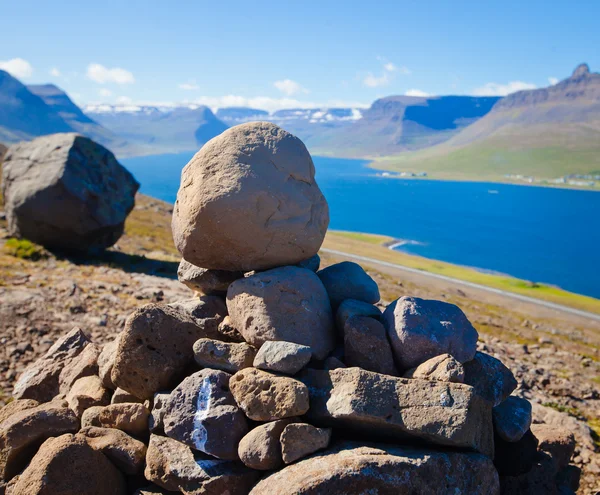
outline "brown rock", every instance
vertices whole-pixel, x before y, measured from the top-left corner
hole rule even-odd
[[[82,428],[92,426],[107,428],[115,428],[135,436],[140,436],[148,431],[148,426],[149,410],[142,404],[126,403],[120,404],[113,404],[102,407],[102,406],[91,407],[84,412],[81,419],[81,424]]]
[[[461,384],[438,382],[426,380],[398,378],[354,368],[343,368],[329,371],[323,370],[305,370],[299,378],[308,386],[310,397],[310,409],[307,416],[312,424],[354,429],[376,437],[404,440],[417,438],[434,444],[473,449],[489,456],[493,455],[493,440],[491,404],[478,396],[471,387]]]
[[[183,493],[192,495],[211,494],[246,495],[256,480],[258,473],[245,467],[241,462],[215,459],[200,452],[193,452],[189,447],[182,443],[172,439],[155,435],[151,435],[146,457],[145,477],[157,485],[171,491],[179,491]]]
[[[22,473],[12,492],[13,495],[73,495],[77,494],[94,495],[126,495],[126,486],[122,475],[103,454],[92,449],[83,438],[67,434],[59,437],[49,439],[42,445],[30,464]]]
[[[6,420],[13,415],[17,413],[25,410],[32,409],[40,405],[38,401],[31,399],[18,399],[10,402],[4,406],[0,410],[0,425]]]
[[[23,372],[15,384],[12,396],[17,399],[32,399],[47,403],[59,393],[59,376],[68,361],[76,357],[90,342],[83,332],[78,327],[56,341],[52,347],[47,351],[45,355],[34,363]]]
[[[206,295],[218,295],[225,296],[228,286],[235,280],[244,276],[244,272],[238,271],[210,270],[198,267],[182,259],[178,268],[178,280],[191,289]]]
[[[105,387],[113,390],[117,388],[112,381],[112,371],[114,363],[119,342],[119,338],[117,338],[111,342],[104,345],[98,358],[98,373],[101,380]]]
[[[322,243],[329,221],[328,205],[315,180],[313,162],[304,144],[296,137],[271,123],[255,122],[232,127],[206,144],[182,170],[181,183],[174,209],[172,225],[175,244],[184,258],[195,265],[213,269],[250,271],[298,263],[316,254]]]
[[[417,494],[446,495],[450,493],[476,495],[497,495],[499,491],[498,475],[490,459],[480,454],[447,451],[443,452],[421,448],[397,447],[386,445],[364,445],[348,443],[288,466],[266,477],[253,488],[249,495],[319,495],[323,494],[337,495],[389,494],[402,495]]]
[[[568,464],[575,450],[576,442],[573,433],[565,429],[553,425],[539,424],[534,424],[530,426],[532,432],[539,442],[538,449],[547,452],[555,459],[559,470],[564,469]]]
[[[238,405],[250,419],[257,421],[269,421],[301,415],[307,412],[309,408],[308,390],[302,382],[288,377],[279,376],[254,368],[249,368],[236,373],[230,380],[231,391]]]
[[[333,318],[327,294],[319,278],[311,271],[291,266],[287,266],[255,274],[236,281],[230,285],[227,296],[227,305],[232,324],[238,329],[249,343],[258,348],[267,341],[283,341],[292,342],[310,347],[316,359],[324,359],[334,346]]]
[[[67,395],[67,401],[70,407],[79,418],[85,410],[93,406],[102,406],[110,404],[110,391],[103,387],[101,380],[96,376],[86,376],[76,381]]]
[[[111,404],[130,403],[139,403],[143,404],[145,401],[124,390],[119,388],[117,388],[114,392],[110,402]]]
[[[98,374],[98,359],[101,349],[97,344],[89,343],[78,356],[68,361],[59,376],[59,393],[66,395],[76,381],[80,378]]]
[[[394,362],[391,348],[386,335],[386,331],[381,322],[369,317],[356,315],[347,319],[344,328],[344,357],[345,363],[349,366],[356,366],[367,370],[390,375],[397,375],[398,373]]]
[[[258,470],[270,470],[277,469],[283,465],[280,437],[282,431],[293,419],[284,419],[267,423],[256,427],[243,437],[239,444],[238,453],[241,460],[247,467]]]
[[[234,373],[245,368],[252,367],[254,358],[257,352],[255,348],[246,343],[230,343],[217,340],[203,338],[196,341],[193,347],[195,361],[200,366],[225,371],[230,373]]]
[[[245,342],[244,338],[239,331],[235,328],[231,322],[229,315],[228,314],[218,326],[218,331],[220,335],[220,340],[231,342]]]
[[[331,438],[331,429],[325,428],[317,428],[309,424],[303,423],[293,423],[286,426],[282,432],[280,437],[282,456],[284,463],[289,464],[309,455],[319,450],[327,448]]]
[[[113,428],[86,427],[80,430],[77,436],[83,436],[88,444],[94,449],[101,452],[123,472],[130,475],[141,473],[144,468],[145,458],[147,449],[145,444],[133,438],[120,430]]]
[[[499,405],[503,401],[510,396],[517,386],[517,382],[512,373],[501,361],[489,355],[482,352],[477,352],[473,360],[463,364],[465,374],[464,383],[473,387],[480,396],[489,401],[495,406]]]
[[[34,455],[37,448],[43,441],[50,437],[72,432],[76,432],[79,428],[79,420],[72,411],[59,402],[49,402],[41,405],[16,412],[0,424],[0,475],[2,479],[8,480],[18,473]]]
[[[464,383],[464,369],[460,362],[455,359],[449,354],[442,354],[426,361],[417,367],[407,371],[402,375],[406,378],[417,378],[447,382],[460,383]]]

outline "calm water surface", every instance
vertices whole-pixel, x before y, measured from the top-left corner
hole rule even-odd
[[[366,168],[365,161],[314,157],[318,182],[329,203],[331,217],[330,228],[388,235],[408,242],[396,249],[426,257],[508,274],[524,279],[557,285],[568,290],[600,298],[600,193],[596,192],[486,183],[452,182],[384,178],[376,175],[376,171]],[[129,158],[121,161],[141,183],[141,192],[171,202],[175,201],[182,168],[194,153]]]

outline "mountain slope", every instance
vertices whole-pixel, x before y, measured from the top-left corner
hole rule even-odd
[[[600,174],[600,74],[590,72],[587,65],[582,64],[566,79],[551,87],[514,93],[499,101],[489,114],[463,130],[445,143],[420,152],[404,154],[377,161],[374,165],[381,168],[400,170],[423,170],[441,177],[496,177],[508,174],[528,175],[541,178],[554,178],[569,174]]]

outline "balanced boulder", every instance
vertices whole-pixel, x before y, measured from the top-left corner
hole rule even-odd
[[[315,180],[315,168],[309,153],[301,140],[272,123],[254,122],[233,127],[206,143],[182,171],[181,183],[174,209],[172,224],[174,241],[183,258],[197,266],[212,269],[248,271],[298,263],[316,254],[322,243],[329,221],[328,205]]]
[[[119,164],[111,152],[88,138],[75,134],[54,134],[11,146],[5,156],[2,171],[2,186],[10,235],[26,238],[50,248],[85,251],[105,248],[113,245],[123,233],[125,219],[134,206],[135,195],[139,185],[130,173]]]

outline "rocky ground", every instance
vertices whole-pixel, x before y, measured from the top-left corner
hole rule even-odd
[[[109,342],[122,328],[126,317],[136,308],[148,302],[170,302],[191,297],[191,292],[176,281],[177,258],[170,236],[170,205],[139,195],[137,205],[127,223],[126,234],[113,249],[100,259],[77,259],[58,256],[33,247],[5,244],[0,254],[0,382],[3,403],[9,399],[15,379],[23,369],[48,349],[57,338],[78,325],[97,343]],[[518,393],[532,401],[537,418],[549,423],[568,427],[577,436],[578,446],[572,461],[584,470],[579,493],[596,493],[600,488],[600,459],[597,434],[600,430],[600,368],[597,343],[600,331],[596,324],[574,317],[532,310],[500,297],[493,298],[451,286],[447,283],[396,273],[391,269],[366,267],[380,286],[384,305],[401,295],[447,300],[460,306],[480,332],[479,348],[497,357],[510,367],[519,381]],[[324,255],[323,266],[341,260]],[[5,222],[0,219],[0,238],[6,238]]]

